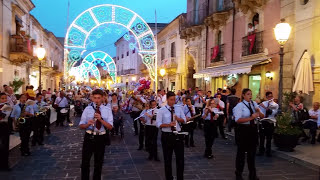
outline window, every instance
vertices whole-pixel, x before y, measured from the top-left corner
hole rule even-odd
[[[129,56],[129,51],[127,51],[127,56]]]
[[[124,54],[122,54],[121,56],[122,60],[124,58]]]
[[[132,54],[134,54],[136,50],[134,49],[133,48]]]
[[[176,49],[175,42],[172,42],[171,45],[171,57],[176,57]]]
[[[221,41],[222,32],[220,30],[217,35],[217,45],[221,45],[222,44]]]
[[[224,8],[224,0],[217,0],[217,11],[222,11]]]
[[[162,48],[161,51],[161,60],[164,60],[165,58],[165,48]]]
[[[194,0],[194,9],[193,14],[194,12],[193,16],[195,25],[196,24],[200,23],[199,22],[199,4],[198,0]]]

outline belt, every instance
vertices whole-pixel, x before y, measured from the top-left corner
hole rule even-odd
[[[87,130],[86,133],[90,134],[91,136],[91,134],[96,135],[105,135],[106,134],[105,130],[104,132],[92,132],[91,130]]]

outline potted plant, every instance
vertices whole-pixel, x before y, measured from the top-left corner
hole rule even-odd
[[[8,84],[13,87],[14,93],[17,93],[20,88],[21,88],[24,83],[25,82],[21,79],[18,79],[16,78],[11,82]]]
[[[27,35],[26,34],[26,32],[22,30],[21,29],[20,34],[23,36]]]

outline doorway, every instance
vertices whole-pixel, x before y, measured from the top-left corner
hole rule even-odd
[[[257,100],[255,99],[260,98],[260,89],[261,79],[261,75],[249,75],[249,89],[251,89],[252,93],[252,100]]]

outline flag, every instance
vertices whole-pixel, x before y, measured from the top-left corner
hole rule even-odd
[[[218,45],[214,47],[213,50],[211,60],[213,60],[218,56],[219,52],[219,45]]]
[[[250,44],[249,51],[251,55],[254,46],[256,35],[257,34],[252,34],[248,36],[248,40]]]

